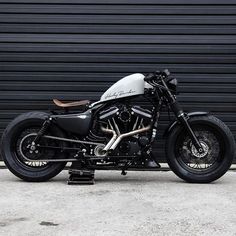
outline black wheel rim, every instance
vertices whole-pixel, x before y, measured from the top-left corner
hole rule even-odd
[[[210,126],[206,125],[193,125],[192,128],[196,136],[202,145],[204,152],[203,154],[199,154],[196,149],[192,143],[190,138],[186,131],[187,130],[182,130],[179,135],[176,142],[175,147],[175,152],[176,158],[180,165],[186,170],[193,173],[198,174],[202,174],[211,172],[218,168],[222,162],[225,150],[225,145],[224,140],[221,134],[217,130]]]
[[[38,149],[38,154],[33,152],[30,156],[25,145],[27,145],[30,140],[31,139],[26,139],[24,144],[23,142],[23,150],[21,150],[20,149],[20,144],[23,138],[27,135],[38,132],[41,126],[38,124],[28,124],[23,127],[15,133],[13,137],[14,137],[11,141],[11,152],[18,164],[23,168],[32,171],[40,171],[45,170],[51,167],[53,163],[49,162],[30,162],[26,160],[22,154],[22,151],[23,151],[25,156],[26,154],[28,158],[36,160],[39,159],[52,158],[52,159],[60,155],[61,154],[57,152],[59,151],[51,150],[42,150]],[[43,142],[43,145],[48,145],[47,140],[46,142],[45,139],[40,142]]]

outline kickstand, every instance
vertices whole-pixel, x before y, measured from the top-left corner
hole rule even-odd
[[[68,182],[67,180],[68,185],[77,184],[81,184],[81,185],[85,184],[89,184],[90,185],[94,184],[94,176],[95,170],[89,169],[82,167],[81,163],[72,163],[72,164],[68,172],[69,173],[69,177]]]
[[[125,176],[126,174],[127,176],[127,171],[126,171],[129,167],[130,165],[131,167],[132,161],[128,161],[128,163],[127,161],[121,170],[121,175]]]

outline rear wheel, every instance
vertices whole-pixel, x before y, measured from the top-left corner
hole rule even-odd
[[[24,180],[29,181],[45,181],[57,175],[65,166],[66,162],[60,162],[56,163],[44,161],[36,161],[44,159],[66,158],[65,153],[62,153],[59,149],[37,148],[35,150],[31,150],[29,147],[35,137],[35,135],[39,130],[48,114],[41,112],[29,112],[31,113],[26,113],[19,116],[10,123],[4,132],[2,138],[1,147],[1,151],[3,159],[6,165],[13,174]],[[61,142],[56,142],[52,140],[45,139],[41,139],[39,143],[40,146],[56,146],[65,145]],[[48,134],[63,137],[61,130],[54,126],[53,126],[48,129]],[[34,161],[28,161],[30,160],[36,160]]]
[[[168,163],[171,169],[181,178],[188,182],[207,183],[214,181],[224,175],[231,165],[234,155],[235,145],[233,135],[227,126],[220,120],[213,116],[201,116],[199,117],[194,117],[189,120],[190,125],[202,146],[204,152],[200,154],[192,143],[191,139],[185,129],[179,125],[175,127],[168,137],[166,148],[166,154]]]

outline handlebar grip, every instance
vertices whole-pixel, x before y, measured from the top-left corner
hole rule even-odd
[[[155,70],[155,75],[158,76],[159,76],[163,73],[159,70],[157,70],[156,72]]]
[[[144,81],[148,82],[154,79],[155,75],[152,73],[150,73],[145,76]]]
[[[167,69],[166,68],[163,72],[163,73],[167,78],[170,74],[170,71]]]

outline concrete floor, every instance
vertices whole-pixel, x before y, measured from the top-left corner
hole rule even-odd
[[[67,171],[63,171],[59,176],[46,183],[27,183],[18,179],[3,168],[0,172],[0,235],[34,236],[41,235],[78,235],[104,236],[123,235],[135,236],[164,235],[215,235],[236,235],[236,172],[230,171],[222,178],[213,184],[188,184],[182,181],[171,172],[146,172],[128,172],[127,176],[122,176],[116,171],[96,171],[96,185],[78,186],[66,185]]]

